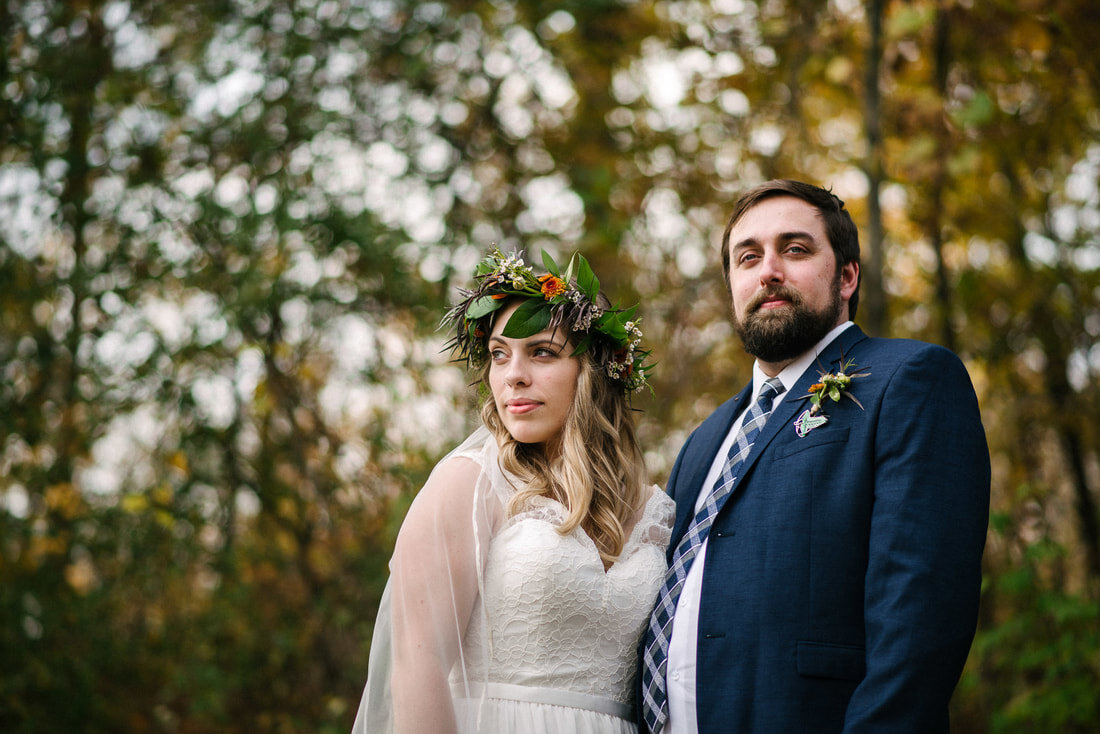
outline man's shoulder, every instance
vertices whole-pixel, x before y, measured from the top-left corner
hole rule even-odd
[[[955,353],[943,346],[929,342],[908,338],[880,337],[866,336],[852,346],[846,357],[862,359],[873,357],[881,357],[900,363],[914,359],[927,359],[961,362]]]
[[[872,382],[880,384],[900,381],[927,382],[956,385],[961,389],[972,389],[969,371],[961,358],[949,349],[938,344],[914,339],[902,338],[868,337],[857,343],[845,359],[851,359],[853,368],[868,371],[874,376]]]

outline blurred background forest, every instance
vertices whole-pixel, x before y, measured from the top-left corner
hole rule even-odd
[[[432,464],[475,424],[465,373],[442,353],[438,319],[487,247],[585,254],[617,299],[641,302],[646,336],[659,362],[653,394],[638,397],[640,431],[654,481],[663,482],[685,434],[751,375],[729,323],[716,246],[736,192],[770,177],[796,177],[830,186],[848,203],[862,232],[864,281],[859,323],[871,333],[941,342],[964,357],[980,396],[995,471],[980,629],[952,707],[955,732],[1096,732],[1100,703],[1100,14],[1091,0],[454,0],[0,0],[0,728],[3,732],[347,732],[365,679],[371,626],[397,524]]]

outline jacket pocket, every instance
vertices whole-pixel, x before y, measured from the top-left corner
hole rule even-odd
[[[865,651],[864,647],[811,641],[797,641],[796,646],[796,658],[797,670],[800,675],[810,677],[829,678],[858,681],[864,677],[866,672]]]
[[[827,424],[814,430],[804,437],[800,438],[796,437],[775,449],[774,458],[779,459],[820,446],[835,443],[846,443],[849,436],[849,427],[831,427]],[[792,434],[795,429],[791,428]]]

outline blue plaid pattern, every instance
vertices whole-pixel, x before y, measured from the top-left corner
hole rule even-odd
[[[775,398],[786,389],[777,377],[765,382],[756,401],[749,411],[731,447],[721,474],[702,507],[695,516],[675,550],[647,630],[642,670],[643,718],[650,732],[657,734],[662,730],[668,718],[666,678],[667,657],[674,613],[688,572],[718,513],[728,497],[742,464],[769,415]]]

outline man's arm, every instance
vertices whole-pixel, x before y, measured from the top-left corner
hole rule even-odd
[[[962,362],[947,350],[929,345],[896,371],[885,390],[875,436],[874,500],[870,531],[868,568],[865,584],[866,675],[849,701],[844,731],[848,734],[859,732],[946,732],[948,703],[966,659],[976,626],[981,577],[981,561],[988,519],[990,477],[989,454],[973,388]]]

